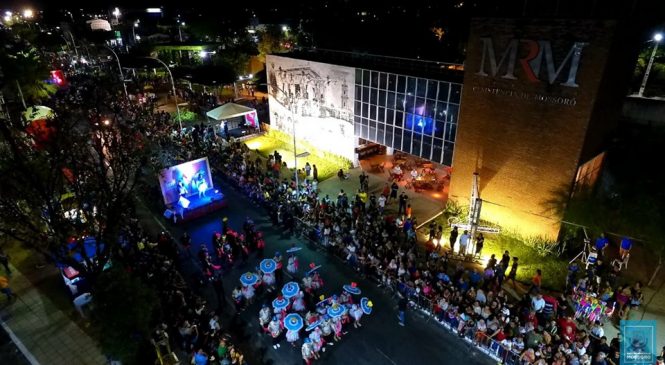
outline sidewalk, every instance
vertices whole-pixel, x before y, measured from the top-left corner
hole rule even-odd
[[[41,293],[24,275],[12,266],[11,288],[20,297],[8,306],[3,296],[0,308],[0,315],[7,326],[19,340],[28,352],[27,357],[34,356],[32,364],[53,365],[102,365],[107,363],[105,356],[103,356],[94,340],[80,328],[48,298]]]

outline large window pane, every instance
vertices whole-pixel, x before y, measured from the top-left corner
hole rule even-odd
[[[408,95],[408,93],[405,97],[406,103],[405,108],[404,110],[409,113],[414,113],[415,100],[415,96],[413,95]]]
[[[387,74],[385,73],[380,73],[379,80],[379,88],[382,89],[386,89],[387,81]]]
[[[407,95],[415,95],[416,83],[417,83],[416,78],[410,77],[409,76],[407,83]]]
[[[373,127],[371,125],[368,131],[368,139],[373,140],[371,141],[376,141],[376,127]]]
[[[421,154],[421,148],[420,141],[414,138],[411,152],[413,155],[422,157]]]
[[[367,139],[367,133],[368,127],[366,125],[362,125],[360,134],[361,138]]]
[[[391,91],[390,91],[388,92],[387,93],[387,101],[386,106],[389,108],[394,108],[395,106],[395,93]]]
[[[428,118],[435,118],[435,112],[436,102],[431,100],[427,100],[425,106],[423,115]]]
[[[388,77],[388,82],[387,89],[391,91],[395,91],[397,85],[396,76],[395,74],[389,74]]]
[[[413,138],[413,132],[406,130],[404,131],[403,144],[403,150],[408,153],[412,153],[411,152],[410,146]]]
[[[396,92],[405,93],[406,91],[406,84],[407,86],[406,76],[400,75],[398,75],[397,80],[398,78],[397,88]]]
[[[365,118],[369,117],[368,116],[369,111],[368,110],[368,105],[367,103],[363,103],[362,106],[362,112],[361,116]]]
[[[431,159],[436,162],[441,163],[442,154],[443,148],[443,142],[442,140],[434,139],[432,149],[433,149],[432,153],[432,157]]]
[[[454,103],[459,104],[461,96],[461,85],[459,84],[451,84],[450,102]]]
[[[440,82],[439,85],[439,90],[437,98],[439,101],[446,102],[448,101],[449,88],[450,84],[446,82]]]
[[[395,111],[395,126],[402,127],[403,127],[404,123],[404,113],[401,111]]]
[[[360,101],[356,100],[354,104],[354,114],[357,115],[361,115],[362,109],[362,104]]]
[[[436,99],[437,94],[438,82],[437,82],[433,80],[428,80],[427,83],[427,98],[430,99]]]
[[[393,125],[394,121],[394,119],[395,111],[391,109],[386,109],[386,116],[385,123],[388,125]]]
[[[386,127],[385,137],[384,144],[388,146],[389,147],[393,147],[393,131],[392,127]]]
[[[362,69],[356,69],[355,74],[355,82],[356,84],[360,84],[362,81]]]
[[[378,91],[375,89],[370,89],[370,100],[369,102],[374,105],[376,105],[377,101],[377,95]]]
[[[356,136],[360,136],[361,134],[361,129],[362,125],[359,123],[354,123],[354,135]]]
[[[451,141],[451,142],[455,140],[456,130],[456,124],[450,123],[446,123],[446,127],[445,138],[446,141]]]
[[[385,125],[378,123],[377,126],[377,143],[384,144],[385,142],[384,137],[385,129]]]
[[[386,109],[383,107],[378,107],[377,116],[377,121],[382,122],[380,123],[385,123],[385,113]]]
[[[369,108],[369,113],[370,111],[369,118],[372,120],[376,120],[377,108],[375,105],[371,104]]]
[[[458,114],[459,106],[454,104],[449,104],[448,117],[447,121],[453,123],[457,123],[458,121]]]
[[[396,102],[395,109],[398,110],[405,110],[406,106],[406,95],[399,93],[397,94],[396,95]]]
[[[430,157],[432,146],[432,138],[430,137],[424,137],[423,140],[421,152],[421,155],[423,158],[430,159]]]
[[[394,138],[393,147],[399,150],[400,150],[404,151],[402,147],[402,142],[403,134],[402,136],[403,130],[399,128],[395,128],[394,133]]]
[[[448,118],[448,104],[445,102],[439,102],[441,101],[437,102],[436,113],[436,118],[441,121],[446,121]]]
[[[364,102],[369,102],[370,90],[370,88],[368,87],[363,87],[363,91],[362,100]]]
[[[386,104],[386,91],[382,90],[379,90],[378,103],[379,106],[385,106]]]
[[[426,95],[427,80],[422,78],[419,78],[417,81],[417,88],[416,92],[417,96],[421,97],[425,97]]]
[[[415,113],[419,115],[423,115],[425,106],[425,99],[420,97],[419,97],[417,98],[416,99],[415,108]]]
[[[377,88],[378,86],[378,72],[374,71],[372,71],[371,74],[370,86],[373,88]]]
[[[370,82],[370,77],[371,75],[369,70],[363,70],[363,80],[362,84],[365,86],[369,86]]]
[[[435,137],[439,138],[443,138],[444,133],[445,129],[445,123],[442,121],[437,120],[435,123],[434,132]]]
[[[362,86],[358,85],[355,85],[355,94],[356,100],[361,100]]]

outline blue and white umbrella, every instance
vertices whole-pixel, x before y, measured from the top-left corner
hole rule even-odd
[[[332,318],[337,318],[341,316],[345,313],[346,313],[347,309],[345,306],[337,304],[330,306],[327,310],[327,314]]]
[[[368,315],[371,314],[373,306],[373,304],[367,297],[363,297],[360,301],[360,306],[363,312],[363,313]]]
[[[298,331],[303,328],[304,323],[302,318],[299,314],[293,313],[287,315],[284,319],[284,326],[287,330],[294,331]]]
[[[285,298],[289,299],[297,295],[300,289],[298,284],[295,282],[287,282],[283,287],[281,292]]]
[[[354,282],[353,282],[349,285],[344,285],[343,288],[345,291],[353,295],[359,295],[361,294],[361,290],[358,288],[356,283]]]
[[[293,247],[286,250],[287,253],[292,253],[302,250],[302,247]]]
[[[258,282],[259,278],[256,274],[251,272],[247,272],[240,277],[240,281],[242,285],[246,286],[250,286],[253,285]]]
[[[261,271],[267,274],[272,273],[277,269],[277,265],[275,261],[272,259],[265,259],[260,262],[260,266],[259,267]]]
[[[281,296],[273,300],[272,304],[275,311],[281,311],[281,310],[286,308],[289,304],[289,300]]]
[[[306,274],[307,276],[311,275],[315,272],[320,268],[321,268],[321,265],[318,265],[314,266],[310,266],[311,268]]]
[[[306,327],[306,331],[309,332],[313,330],[317,327],[323,323],[323,321],[322,319],[318,319],[318,320]]]

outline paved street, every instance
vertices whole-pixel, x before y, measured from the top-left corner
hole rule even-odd
[[[281,236],[279,227],[273,227],[262,208],[256,207],[238,192],[224,185],[219,185],[229,201],[229,206],[221,211],[181,227],[168,227],[175,238],[179,237],[185,228],[193,237],[193,258],[184,258],[183,271],[186,277],[190,277],[199,270],[196,260],[196,253],[201,242],[210,246],[212,231],[221,230],[221,217],[228,216],[231,228],[240,229],[245,218],[249,215],[266,235],[266,255],[272,255],[276,251],[284,252],[293,242],[304,248],[299,252],[300,268],[305,267],[311,262],[322,265],[321,273],[326,284],[323,292],[327,294],[339,293],[343,284],[356,280],[365,295],[374,302],[374,312],[363,319],[363,327],[358,329],[350,328],[340,343],[329,349],[318,363],[396,364],[488,364],[493,363],[487,356],[474,350],[464,342],[452,336],[435,322],[427,323],[426,319],[412,311],[407,313],[407,327],[400,327],[397,322],[396,300],[370,282],[361,279],[340,260],[316,249],[311,244]],[[258,333],[258,311],[263,300],[273,300],[274,296],[259,298],[237,318],[233,319],[231,306],[226,307],[224,323],[235,322],[229,329],[238,340],[250,363],[277,364],[298,364],[302,362],[299,349],[291,348],[284,340],[281,349],[273,350],[269,338]],[[258,265],[258,260],[253,256],[244,267],[236,267],[226,276],[225,289],[230,302],[230,291],[239,283],[238,278],[244,272]],[[210,287],[203,290],[212,310],[217,306]],[[152,218],[162,222],[162,218]]]

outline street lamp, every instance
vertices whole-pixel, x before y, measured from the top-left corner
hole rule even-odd
[[[139,20],[136,20],[133,25],[132,30],[133,36],[135,40],[138,40],[136,33],[135,34],[135,30],[138,26],[139,28]]]
[[[112,15],[114,15],[117,21],[121,14],[121,13],[119,9],[120,8],[115,7],[112,13]]]
[[[122,69],[118,56],[114,50],[108,46],[103,46],[106,48],[111,51],[111,52],[114,56],[116,59],[119,70],[119,72],[124,91],[126,98],[128,98],[128,94]]]
[[[641,85],[638,94],[639,97],[643,97],[643,93],[644,93],[647,81],[652,67],[657,50],[660,42],[663,38],[663,33],[656,33],[653,38],[654,42],[655,42],[653,50],[650,57]]]
[[[33,17],[34,13],[32,9],[25,9],[23,12],[23,14],[24,18],[28,19]]]
[[[159,59],[155,57],[144,57],[147,59],[155,60],[165,67],[169,75],[172,86],[172,89],[177,113],[177,117],[179,124],[180,129],[178,134],[182,133],[182,123],[178,104],[176,91],[173,77],[171,72],[169,68],[164,62]]]

